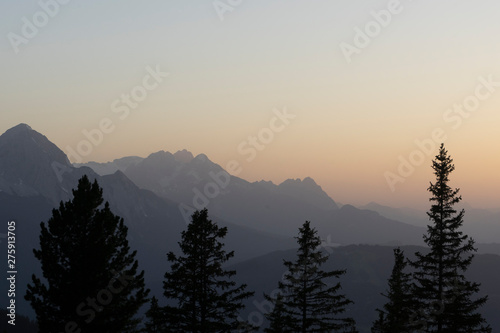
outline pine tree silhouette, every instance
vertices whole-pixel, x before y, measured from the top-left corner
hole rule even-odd
[[[286,326],[281,328],[286,332],[356,332],[354,319],[342,316],[352,302],[339,292],[341,288],[340,282],[333,283],[332,279],[337,279],[347,271],[343,270],[325,271],[319,267],[328,260],[328,255],[320,250],[321,240],[315,229],[312,228],[307,220],[299,230],[299,235],[296,239],[299,245],[296,262],[284,260],[284,264],[288,271],[284,277],[284,281],[278,282],[282,300],[283,309],[278,310],[284,313],[279,316],[268,316],[271,321],[270,326],[279,329],[276,320],[281,317],[285,318]]]
[[[240,310],[245,306],[241,302],[255,293],[245,291],[246,285],[237,286],[231,278],[237,273],[233,270],[226,270],[221,266],[234,256],[234,251],[226,252],[221,241],[227,234],[227,228],[217,226],[217,224],[208,219],[208,211],[204,210],[194,212],[191,222],[188,226],[187,230],[182,232],[182,240],[179,244],[183,255],[177,256],[172,252],[168,253],[168,260],[171,264],[170,270],[165,273],[164,290],[165,297],[176,304],[166,306],[166,319],[168,328],[177,332],[229,332],[230,330],[241,329],[245,324],[239,322],[237,318]]]
[[[163,333],[168,332],[165,327],[164,317],[165,315],[164,310],[158,303],[158,299],[153,296],[151,300],[150,307],[146,313],[146,320],[145,325],[143,331],[145,333]]]
[[[41,263],[44,281],[34,275],[25,296],[36,313],[40,333],[76,331],[89,332],[137,332],[137,326],[140,320],[135,317],[140,307],[146,302],[149,291],[144,288],[144,272],[137,273],[138,263],[135,259],[136,251],[131,252],[127,239],[127,228],[122,219],[112,213],[107,202],[103,206],[102,191],[97,182],[91,184],[87,176],[83,176],[79,181],[77,189],[73,191],[73,199],[65,203],[61,202],[59,209],[54,209],[47,224],[41,222],[40,249],[34,249],[34,255]]]
[[[473,260],[475,249],[473,240],[463,233],[460,229],[463,223],[464,213],[463,209],[458,213],[453,207],[463,199],[458,194],[460,189],[452,189],[448,184],[450,175],[455,169],[453,161],[442,143],[439,152],[432,165],[436,179],[435,183],[431,183],[428,189],[433,196],[429,199],[433,203],[430,210],[427,214],[432,222],[423,238],[430,249],[429,253],[416,252],[416,260],[410,263],[415,269],[414,275],[414,293],[416,297],[413,308],[412,323],[415,329],[426,332],[457,333],[491,332],[491,328],[477,310],[487,301],[487,297],[481,297],[473,299],[474,294],[478,293],[480,284],[468,281],[464,275]]]
[[[382,333],[407,332],[411,331],[410,318],[413,299],[411,287],[412,283],[411,274],[404,271],[407,265],[404,253],[399,247],[394,250],[394,266],[390,277],[388,281],[389,289],[387,294],[383,294],[388,300],[381,310],[378,308],[379,317],[372,327],[372,333]]]
[[[274,305],[273,309],[270,313],[266,314],[266,318],[270,321],[270,326],[264,330],[267,333],[281,333],[288,332],[284,329],[288,326],[288,321],[289,319],[285,312],[285,308],[283,302],[283,296],[279,293],[274,299],[267,295],[264,297]]]

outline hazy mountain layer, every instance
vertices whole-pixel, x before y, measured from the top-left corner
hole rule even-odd
[[[233,223],[289,237],[294,236],[299,226],[307,219],[317,224],[323,237],[333,244],[369,243],[374,244],[421,244],[424,229],[385,218],[376,213],[360,210],[348,205],[340,210],[334,200],[330,198],[312,178],[298,179],[289,179],[278,185],[268,181],[263,181],[251,183],[229,174],[220,166],[214,163],[205,155],[201,154],[195,157],[190,152],[183,150],[173,154],[161,150],[136,163],[131,163],[122,171],[138,186],[152,191],[162,197],[179,203],[180,210],[208,208],[211,213]],[[90,163],[86,166],[95,167],[96,171],[103,169],[107,164]]]
[[[372,323],[378,317],[375,309],[381,307],[387,300],[379,294],[384,293],[388,290],[387,280],[390,275],[393,264],[393,247],[381,246],[353,245],[337,248],[324,247],[325,251],[331,255],[329,259],[322,267],[327,270],[346,269],[347,273],[341,277],[342,292],[355,302],[348,307],[349,316],[353,316],[361,333],[369,333]],[[296,260],[296,250],[289,250],[276,252],[233,265],[231,268],[238,270],[238,282],[246,282],[250,290],[255,290],[255,296],[249,300],[242,318],[247,319],[257,325],[261,324],[263,320],[263,313],[269,309],[269,305],[263,297],[263,293],[269,294],[277,289],[279,282],[286,270],[282,260]],[[481,311],[496,333],[500,330],[500,319],[497,314],[500,307],[500,286],[497,282],[500,278],[500,256],[490,254],[476,255],[467,275],[469,279],[481,283],[481,294],[487,294],[490,298]],[[402,247],[407,257],[413,258],[415,251],[425,252],[425,248],[410,246]]]
[[[129,230],[130,246],[137,251],[141,268],[146,270],[146,283],[157,295],[161,294],[163,274],[167,268],[166,253],[171,250],[176,251],[181,232],[185,227],[192,209],[208,206],[211,218],[229,229],[225,245],[236,253],[233,264],[275,251],[288,249],[296,246],[292,238],[305,220],[310,220],[319,231],[326,247],[342,244],[421,244],[425,229],[386,218],[375,211],[357,209],[349,204],[339,208],[312,179],[289,180],[279,185],[268,182],[251,183],[237,177],[233,177],[203,155],[194,156],[185,150],[177,153],[157,152],[144,159],[135,157],[119,159],[97,170],[108,170],[114,173],[101,176],[87,166],[73,167],[64,153],[44,136],[22,123],[0,136],[0,221],[15,220],[17,225],[18,290],[18,313],[33,314],[22,296],[32,273],[39,273],[39,264],[33,256],[32,249],[37,247],[41,221],[47,221],[53,208],[72,197],[71,190],[77,186],[78,179],[84,174],[98,181],[114,213],[124,218]],[[361,271],[365,261],[371,265],[371,254],[358,257]],[[241,280],[254,278],[243,268],[238,275]],[[272,274],[261,283],[275,284]],[[0,251],[6,251],[6,242],[0,242]],[[6,290],[6,281],[0,282],[0,288]],[[496,251],[496,247],[492,245],[484,248]],[[371,300],[363,306],[371,307]],[[280,267],[281,261],[273,267]]]

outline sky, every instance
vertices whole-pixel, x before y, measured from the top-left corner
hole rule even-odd
[[[430,165],[442,140],[455,162],[456,169],[451,177],[451,185],[460,188],[464,200],[475,207],[499,208],[500,130],[500,43],[496,42],[500,27],[500,2],[491,0],[477,2],[451,0],[429,1],[235,0],[87,1],[67,0],[14,1],[0,0],[0,133],[20,123],[26,123],[43,134],[69,155],[72,162],[108,161],[125,156],[146,156],[160,150],[174,152],[185,148],[196,155],[202,153],[223,167],[235,160],[240,167],[235,175],[250,181],[267,180],[279,183],[289,178],[312,177],[335,201],[359,205],[373,201],[392,206],[429,207],[427,186],[433,177]]]

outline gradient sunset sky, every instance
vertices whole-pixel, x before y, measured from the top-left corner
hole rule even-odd
[[[42,0],[38,1],[0,1],[0,55],[1,59],[0,102],[0,133],[20,123],[26,123],[46,136],[67,153],[86,139],[84,132],[98,128],[103,119],[112,127],[82,160],[103,162],[130,155],[146,156],[160,150],[174,152],[185,148],[196,154],[203,153],[223,167],[234,159],[242,166],[238,176],[250,181],[265,179],[278,183],[288,178],[313,177],[333,199],[343,203],[364,204],[373,201],[392,206],[428,207],[428,182],[433,179],[430,165],[440,143],[434,142],[432,153],[422,152],[414,141],[429,142],[437,128],[458,168],[452,175],[452,186],[460,187],[465,201],[476,207],[500,207],[500,44],[497,40],[500,32],[500,1],[432,1],[232,0],[70,1]],[[156,85],[153,79],[146,82],[153,87],[133,109],[122,101],[123,94],[139,93],[149,72],[156,69],[169,75]],[[269,127],[277,109],[296,116],[269,138]],[[249,136],[266,138],[251,160]],[[387,175],[401,176],[405,181],[388,186]],[[419,165],[401,169],[401,160],[409,161],[411,156]],[[35,32],[26,25],[38,23]]]

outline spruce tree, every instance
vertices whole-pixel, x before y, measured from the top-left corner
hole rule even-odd
[[[145,326],[143,330],[144,333],[163,333],[167,332],[164,322],[164,311],[162,307],[158,305],[158,300],[154,295],[151,301],[150,307],[146,313],[146,319]]]
[[[382,310],[378,309],[377,310],[377,311],[379,315],[378,319],[374,322],[372,327],[371,329],[371,333],[383,333],[387,332],[386,329],[386,323],[385,314]]]
[[[265,294],[266,299],[274,305],[273,310],[265,315],[269,322],[270,322],[270,326],[263,331],[269,333],[282,333],[286,332],[285,328],[287,327],[288,322],[288,318],[286,314],[285,315],[285,310],[283,302],[283,297],[279,292],[275,299]]]
[[[136,251],[131,252],[127,239],[127,228],[122,219],[111,212],[107,202],[103,205],[102,191],[96,180],[93,184],[84,175],[79,181],[77,189],[73,191],[73,199],[65,203],[61,202],[59,208],[53,210],[52,216],[46,224],[41,222],[40,249],[34,249],[34,255],[41,263],[44,280],[33,275],[25,296],[35,311],[40,333],[57,332],[136,332],[140,320],[135,317],[140,307],[146,302],[149,291],[144,288],[144,272],[137,273],[138,263],[135,259]]]
[[[246,285],[237,286],[232,277],[237,273],[233,270],[226,270],[222,267],[228,260],[234,256],[234,251],[226,252],[221,241],[227,234],[227,227],[220,227],[209,219],[207,209],[200,211],[195,211],[191,221],[186,230],[182,232],[182,239],[179,245],[183,255],[177,256],[172,252],[168,253],[168,260],[171,264],[170,271],[165,272],[164,293],[170,304],[166,306],[166,319],[168,328],[177,332],[227,332],[245,327],[245,324],[239,322],[237,318],[240,310],[245,306],[241,302],[255,293],[245,291]]]
[[[424,239],[431,250],[427,253],[416,252],[416,260],[410,263],[415,268],[414,277],[414,292],[419,302],[414,302],[412,323],[416,331],[447,333],[456,333],[491,332],[491,328],[477,310],[487,301],[487,297],[474,298],[474,294],[478,293],[480,284],[468,281],[464,275],[473,260],[475,249],[473,239],[464,234],[460,229],[463,223],[464,215],[464,210],[457,212],[454,206],[462,200],[458,188],[452,189],[449,185],[449,176],[455,169],[453,161],[442,143],[439,152],[432,164],[436,179],[435,183],[431,183],[428,189],[432,195],[430,199],[432,203],[428,216],[433,223],[429,225]]]
[[[394,251],[394,266],[390,277],[388,281],[389,289],[387,294],[381,294],[386,297],[388,301],[379,312],[379,317],[372,327],[372,333],[378,332],[383,333],[397,333],[408,332],[412,329],[409,324],[410,316],[410,310],[412,306],[412,294],[411,285],[412,283],[411,274],[404,272],[407,264],[404,253],[401,249],[397,248]]]
[[[339,293],[341,286],[340,282],[333,282],[346,272],[345,270],[323,271],[320,266],[326,262],[330,256],[320,249],[321,241],[315,229],[312,228],[307,220],[299,230],[299,236],[296,237],[299,247],[297,254],[297,260],[293,262],[284,260],[284,265],[288,270],[284,276],[284,281],[279,281],[279,288],[283,298],[282,303],[287,326],[283,327],[285,332],[356,332],[354,319],[343,316],[347,309],[348,305],[352,303],[345,295]],[[276,324],[270,315],[271,321],[270,326],[275,328]]]

